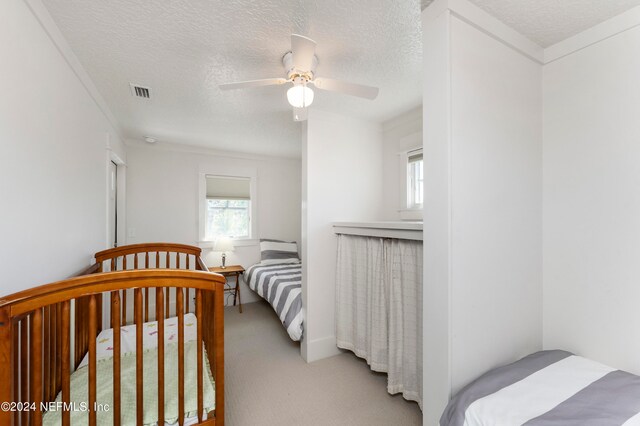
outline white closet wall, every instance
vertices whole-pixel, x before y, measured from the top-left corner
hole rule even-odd
[[[379,219],[382,202],[382,139],[380,124],[352,118],[311,108],[303,134],[302,175],[302,226],[303,298],[306,311],[305,332],[302,344],[302,355],[309,362],[340,353],[336,346],[335,323],[335,289],[337,240],[331,223],[343,221],[374,221]]]
[[[540,49],[468,2],[442,0],[423,11],[425,81],[424,98],[425,201],[424,325],[425,335],[424,365],[425,425],[435,425],[450,395],[489,369],[542,349],[542,196],[542,114]]]

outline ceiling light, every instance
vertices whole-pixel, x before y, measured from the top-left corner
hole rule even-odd
[[[288,101],[293,107],[300,108],[308,107],[312,104],[314,97],[314,93],[312,89],[303,84],[297,84],[290,88],[287,92],[287,97]]]

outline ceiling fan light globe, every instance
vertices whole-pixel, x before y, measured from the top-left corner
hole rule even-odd
[[[314,97],[314,93],[312,89],[304,85],[296,85],[288,89],[287,93],[287,97],[288,101],[293,107],[298,108],[302,108],[310,106],[312,104]]]

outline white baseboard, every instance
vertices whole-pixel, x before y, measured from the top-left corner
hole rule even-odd
[[[309,341],[303,342],[301,353],[306,362],[309,363],[340,354],[344,352],[336,346],[336,336],[329,336],[326,337]]]

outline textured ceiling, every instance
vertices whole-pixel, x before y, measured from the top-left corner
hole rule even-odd
[[[640,0],[470,0],[470,1],[522,34],[543,47],[547,47],[565,39],[619,14],[633,7],[640,5]]]
[[[374,102],[317,90],[313,107],[381,122],[420,104],[422,97],[421,73],[422,59],[420,1],[377,0],[373,2],[350,0],[270,0],[257,2],[250,0],[121,0],[99,1],[75,0],[42,0],[73,50],[107,102],[129,138],[151,135],[163,141],[209,146],[217,149],[285,156],[298,156],[300,152],[300,123],[294,123],[283,86],[223,92],[216,87],[221,83],[242,80],[285,76],[280,57],[290,49],[290,33],[298,33],[316,39],[319,61],[316,75],[347,80],[380,87],[380,95]],[[130,95],[129,82],[152,87],[152,100],[136,99]]]

